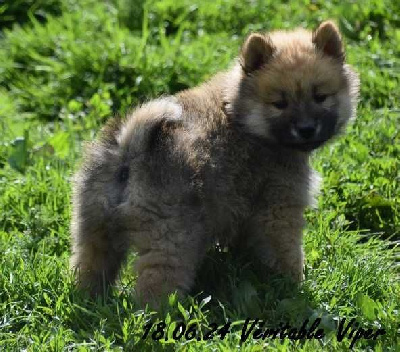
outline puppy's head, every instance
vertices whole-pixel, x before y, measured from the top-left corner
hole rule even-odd
[[[231,110],[239,122],[244,125],[247,131],[273,143],[301,150],[308,151],[318,147],[339,132],[344,125],[355,115],[359,86],[358,76],[345,62],[345,54],[340,33],[332,22],[327,21],[322,23],[317,29],[312,32],[299,29],[291,32],[278,31],[266,34],[252,33],[242,45],[240,60],[240,78],[230,105]]]

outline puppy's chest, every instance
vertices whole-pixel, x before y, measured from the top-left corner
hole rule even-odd
[[[309,191],[311,187],[312,171],[304,160],[286,160],[282,157],[271,156],[270,151],[260,152],[243,148],[240,152],[229,150],[225,152],[223,156],[219,156],[210,169],[206,182],[207,192],[213,196],[214,201],[226,208],[240,209],[240,211],[232,211],[232,213],[249,214],[256,207],[280,202],[295,205],[309,205]]]

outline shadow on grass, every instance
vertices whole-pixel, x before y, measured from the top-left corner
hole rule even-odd
[[[210,306],[215,305],[215,312],[219,315],[218,319],[228,318],[233,319],[260,318],[271,324],[276,324],[282,321],[296,324],[303,321],[312,314],[314,305],[312,292],[307,291],[307,285],[298,285],[286,277],[265,272],[259,263],[244,256],[235,256],[231,253],[213,251],[207,257],[199,272],[193,292],[202,292],[201,297],[211,295],[212,299],[210,303],[209,309],[213,310]],[[224,316],[220,316],[222,306]]]
[[[234,257],[232,253],[213,251],[207,255],[198,273],[196,282],[191,295],[179,301],[174,294],[165,299],[160,308],[155,311],[148,308],[142,309],[137,303],[133,295],[134,279],[129,282],[123,279],[120,285],[110,289],[104,295],[93,299],[84,293],[72,288],[70,297],[73,308],[67,323],[76,334],[77,341],[96,341],[96,331],[112,338],[116,344],[137,349],[151,346],[152,350],[165,350],[166,344],[154,344],[151,338],[142,339],[147,323],[162,321],[168,324],[182,322],[188,326],[194,322],[202,326],[203,334],[212,322],[220,326],[228,322],[238,326],[234,331],[240,331],[246,318],[265,320],[265,327],[277,327],[281,322],[299,328],[307,318],[310,321],[327,314],[318,310],[311,291],[307,284],[297,285],[286,278],[275,276],[266,276],[256,263],[250,263],[244,258]],[[322,320],[323,327],[331,331],[335,328],[333,318]]]

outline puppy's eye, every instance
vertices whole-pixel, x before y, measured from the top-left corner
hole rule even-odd
[[[118,173],[118,182],[123,183],[124,183],[128,180],[129,176],[129,167],[125,166],[122,166]]]
[[[281,101],[273,102],[272,105],[276,108],[282,110],[287,108],[288,107],[288,103],[287,100],[279,100]]]
[[[314,95],[314,99],[316,103],[322,103],[327,99],[328,95],[326,94],[319,94],[315,93]]]

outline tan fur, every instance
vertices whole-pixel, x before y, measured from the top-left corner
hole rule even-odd
[[[199,87],[144,104],[122,120],[110,120],[97,140],[87,147],[82,167],[75,176],[73,204],[71,265],[77,272],[79,284],[93,293],[101,293],[104,286],[113,282],[130,246],[140,254],[136,264],[138,279],[136,290],[143,302],[157,303],[162,296],[176,290],[180,293],[188,292],[192,286],[197,270],[206,252],[217,240],[253,254],[264,264],[266,270],[288,275],[298,282],[303,278],[302,230],[304,208],[311,204],[317,188],[318,177],[310,168],[308,163],[310,152],[335,136],[355,113],[358,91],[358,77],[344,61],[344,54],[339,32],[331,22],[325,22],[313,33],[303,30],[250,35],[242,47],[240,57],[229,71],[221,73]]]

